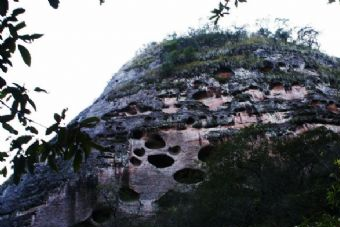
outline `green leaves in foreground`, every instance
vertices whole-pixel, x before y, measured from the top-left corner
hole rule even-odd
[[[23,46],[22,45],[18,45],[18,48],[22,57],[22,58],[24,61],[26,65],[30,66],[31,64],[31,56],[28,50]]]
[[[105,150],[102,146],[94,142],[90,136],[83,129],[95,127],[100,120],[95,117],[88,118],[65,127],[61,125],[62,122],[65,118],[66,109],[64,109],[61,114],[54,114],[55,123],[46,129],[46,135],[55,135],[51,141],[39,140],[34,140],[32,135],[24,135],[20,136],[12,141],[10,149],[12,151],[16,151],[16,155],[13,160],[14,178],[15,183],[19,183],[22,174],[29,172],[34,174],[35,163],[42,162],[47,162],[48,164],[53,170],[58,171],[57,159],[71,160],[75,171],[79,170],[83,161],[87,159],[90,154],[91,150],[95,149],[101,151]],[[35,128],[27,128],[29,132],[36,133]],[[0,174],[4,174],[1,171]]]
[[[50,7],[54,7],[52,8],[57,9],[59,5],[60,1],[59,3],[59,0],[48,0],[50,5],[52,6]]]
[[[328,3],[330,4],[336,2],[336,0],[329,0]],[[339,0],[339,4],[340,2],[340,0]]]
[[[230,7],[229,4],[232,1],[228,0],[225,0],[225,3],[220,2],[217,8],[214,9],[210,12],[213,14],[209,19],[214,21],[215,26],[218,22],[220,18],[225,17],[223,16],[229,14]],[[234,1],[235,7],[238,7],[238,4],[241,3],[247,2],[247,0],[236,0]]]

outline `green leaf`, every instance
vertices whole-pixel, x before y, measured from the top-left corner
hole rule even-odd
[[[14,174],[13,173],[14,179],[14,181],[17,185],[19,182],[22,174],[26,172],[25,169],[26,165],[25,158],[24,156],[15,156],[13,160],[13,164]]]
[[[53,155],[49,155],[48,158],[48,164],[54,171],[58,171],[58,168],[55,161],[55,158],[54,153]]]
[[[34,109],[36,112],[36,106],[34,102],[30,99],[27,100],[28,102]]]
[[[46,129],[46,135],[50,135],[52,132],[56,132],[58,128],[58,123],[51,125],[50,127]]]
[[[51,6],[55,9],[57,9],[59,5],[59,0],[48,0]]]
[[[92,141],[88,142],[90,143],[90,146],[99,151],[104,152],[106,150],[105,147],[102,146]]]
[[[21,36],[17,37],[25,42],[32,42],[36,39],[38,39],[44,35],[41,34],[34,34],[30,35],[19,35]]]
[[[61,116],[59,114],[55,113],[54,112],[54,117],[55,121],[59,124],[61,121]]]
[[[64,119],[65,119],[67,110],[69,109],[66,108],[62,110],[61,118]]]
[[[7,175],[7,169],[5,166],[4,168],[0,170],[0,175],[3,175],[5,178]]]
[[[26,65],[30,66],[31,64],[31,56],[29,52],[24,46],[20,45],[18,45],[18,48],[22,57],[22,58]]]
[[[66,150],[64,154],[64,160],[70,160],[73,156],[74,158],[74,156],[76,152],[76,147],[74,146],[69,146]]]
[[[19,15],[19,14],[23,14],[25,11],[25,9],[21,8],[16,8],[18,9],[14,9],[12,13],[12,16],[15,17]]]
[[[10,149],[11,151],[15,149],[21,149],[22,145],[27,144],[33,137],[29,135],[25,135],[21,136],[17,138],[12,141]]]
[[[0,78],[0,89],[6,85],[6,81],[1,77]]]
[[[18,24],[15,26],[16,31],[17,31],[25,27],[26,27],[26,26],[25,22],[22,22]]]
[[[5,160],[6,158],[10,156],[6,153],[8,152],[0,152],[0,162],[6,161]]]
[[[18,131],[16,130],[10,125],[6,123],[2,123],[2,127],[6,130],[12,134],[17,135],[18,135]]]
[[[39,141],[36,141],[28,147],[26,151],[27,158],[26,161],[26,165],[29,172],[33,174],[35,168],[34,164],[38,162],[39,158],[38,160]]]
[[[0,15],[4,17],[4,15],[5,17],[8,10],[9,6],[8,0],[0,0]]]
[[[43,35],[44,34],[34,34],[30,35],[31,40],[33,41],[33,40],[41,38]]]
[[[37,87],[33,90],[36,92],[41,92],[48,93],[46,90],[39,87]]]
[[[8,115],[0,116],[0,121],[1,123],[5,123],[10,121],[13,120],[15,115],[11,114],[13,115]]]
[[[81,150],[77,150],[74,157],[73,163],[73,167],[75,171],[78,171],[80,168],[82,162],[83,156]]]
[[[38,130],[34,127],[32,126],[28,126],[28,128],[27,126],[25,130],[30,132],[34,134],[38,134]]]

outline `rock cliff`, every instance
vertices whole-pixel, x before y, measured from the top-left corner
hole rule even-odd
[[[214,151],[213,146],[217,141],[222,141],[240,129],[255,124],[269,124],[271,129],[270,133],[277,136],[290,135],[297,135],[311,129],[323,126],[335,132],[340,132],[340,107],[338,89],[338,78],[340,74],[340,60],[311,49],[257,35],[242,36],[228,33],[212,33],[179,38],[149,45],[145,50],[125,65],[114,75],[102,94],[92,105],[79,114],[75,121],[97,115],[101,120],[96,127],[88,131],[91,137],[107,148],[105,153],[94,151],[78,173],[73,172],[70,163],[60,161],[60,170],[57,174],[43,164],[38,165],[35,175],[25,175],[17,186],[8,181],[0,187],[0,227],[57,227],[110,226],[109,221],[117,217],[126,225],[152,217],[158,209],[157,201],[169,191],[190,191],[206,178],[205,160]]]

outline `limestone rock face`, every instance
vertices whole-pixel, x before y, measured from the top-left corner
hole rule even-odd
[[[54,227],[111,226],[119,220],[120,226],[128,226],[134,222],[152,217],[158,209],[157,200],[170,190],[179,191],[189,191],[206,178],[205,160],[213,150],[213,144],[226,138],[242,128],[255,124],[271,124],[273,135],[295,135],[316,127],[324,126],[336,132],[340,132],[340,106],[336,73],[340,72],[340,59],[329,57],[315,50],[309,50],[288,44],[274,44],[264,39],[251,43],[248,38],[236,41],[229,41],[221,36],[222,41],[207,42],[195,40],[199,44],[189,58],[184,50],[193,42],[193,38],[183,38],[152,45],[126,65],[114,76],[100,97],[89,107],[79,114],[75,121],[94,116],[100,117],[101,121],[96,127],[88,131],[93,138],[108,149],[103,153],[94,151],[79,173],[74,173],[69,162],[59,162],[61,170],[57,173],[50,170],[48,166],[41,164],[37,167],[35,175],[25,175],[20,185],[14,185],[9,181],[0,187],[0,227]],[[169,42],[177,42],[177,60],[168,61],[169,52]],[[170,70],[164,70],[167,65],[171,65]]]

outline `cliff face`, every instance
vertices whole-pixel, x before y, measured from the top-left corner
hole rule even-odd
[[[74,120],[78,120],[92,116],[98,116],[102,121],[88,133],[108,150],[102,153],[94,151],[79,173],[73,173],[69,163],[60,161],[61,170],[57,174],[44,165],[37,166],[36,175],[26,175],[18,186],[7,182],[0,189],[0,227],[39,227],[112,226],[112,219],[119,219],[126,225],[152,216],[158,208],[157,201],[169,191],[190,191],[206,178],[205,160],[213,150],[213,144],[226,138],[242,128],[255,124],[271,124],[271,134],[276,136],[300,134],[310,129],[322,126],[336,132],[340,132],[340,107],[337,83],[340,70],[340,60],[325,55],[320,52],[291,44],[285,44],[259,36],[243,37],[229,37],[224,34],[207,34],[194,37],[186,37],[151,45],[114,75],[101,96]]]

